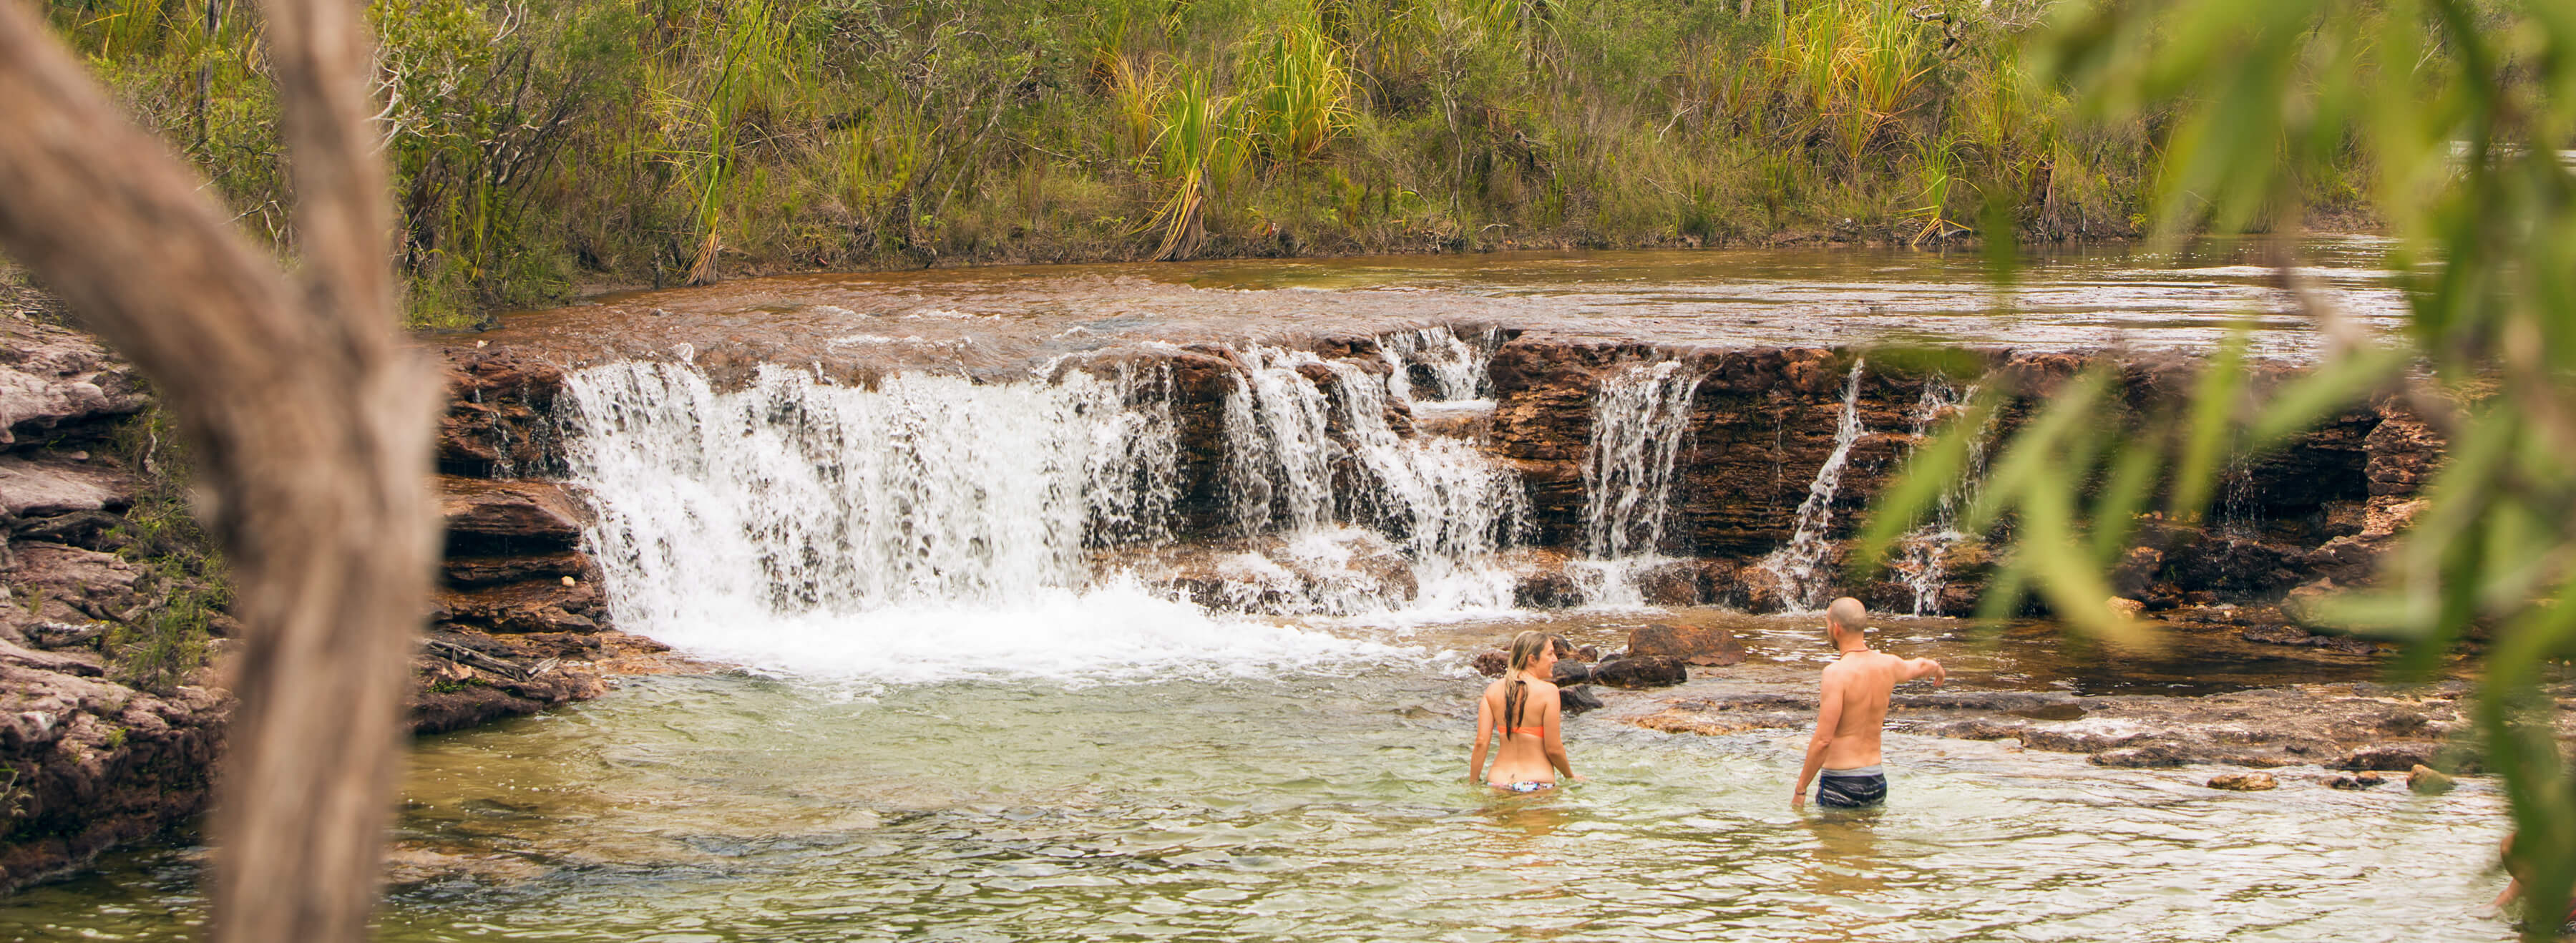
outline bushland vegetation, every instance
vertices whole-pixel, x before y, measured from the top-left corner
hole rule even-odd
[[[382,43],[378,90],[402,227],[400,258],[417,324],[465,324],[492,307],[543,303],[586,283],[674,284],[756,271],[922,266],[931,264],[1565,246],[1715,245],[1795,237],[1918,243],[2001,225],[2028,239],[2132,234],[2153,204],[2161,112],[2078,124],[2063,86],[2027,81],[2020,53],[2047,0],[1115,0],[1089,5],[1016,0],[376,0],[369,15]],[[234,0],[48,0],[48,15],[145,122],[182,148],[253,231],[290,243],[260,23]],[[2316,179],[2315,200],[2351,202],[2348,184]]]

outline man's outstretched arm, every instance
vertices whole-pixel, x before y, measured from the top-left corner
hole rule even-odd
[[[1938,661],[1930,658],[1905,659],[1904,666],[1906,674],[1905,680],[1915,680],[1928,676],[1933,678],[1933,683],[1936,687],[1946,681],[1946,671]]]

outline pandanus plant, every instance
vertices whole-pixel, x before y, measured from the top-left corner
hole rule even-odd
[[[1204,214],[1212,183],[1241,160],[1245,152],[1243,136],[1232,120],[1237,101],[1212,93],[1204,76],[1193,71],[1169,88],[1163,98],[1157,142],[1159,146],[1158,174],[1174,186],[1145,228],[1162,234],[1152,258],[1158,262],[1188,259],[1205,239]]]

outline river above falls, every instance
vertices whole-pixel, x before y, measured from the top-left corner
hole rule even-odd
[[[2118,770],[2003,743],[1891,735],[1892,804],[1875,813],[1791,812],[1786,801],[1804,732],[1775,730],[1720,736],[1658,733],[1621,722],[1620,706],[1568,721],[1566,740],[1587,783],[1549,795],[1504,799],[1462,782],[1472,676],[1450,646],[1483,644],[1519,626],[1489,623],[1408,631],[1347,626],[1310,634],[1339,657],[1286,669],[1240,664],[1235,677],[1113,682],[1069,678],[881,684],[733,671],[634,678],[602,701],[419,743],[404,791],[393,886],[378,938],[389,941],[1097,940],[1635,940],[2317,940],[2511,939],[2508,925],[2472,915],[2498,884],[2489,870],[2503,821],[2501,796],[2476,777],[2448,796],[2328,790],[2314,767],[2281,769],[2279,791],[2229,794],[2200,785],[2218,767]],[[122,854],[88,877],[30,890],[0,904],[0,939],[178,940],[200,919],[194,851],[175,849]],[[1901,620],[1880,644],[1961,664],[1955,688],[2083,688],[2061,671],[2078,657],[2037,624],[1992,637],[1946,620]],[[2226,665],[2240,684],[2341,681],[2372,676],[2370,660],[2313,653],[2248,669],[2230,654],[2178,645],[2151,656],[2109,654],[2150,689]],[[1823,655],[1794,618],[1755,620],[1734,619],[1754,653],[1746,677],[1800,676]],[[1601,632],[1648,614],[1597,613]]]
[[[2322,338],[2245,243],[2208,242],[2180,255],[2158,255],[2123,243],[2049,247],[2028,256],[2009,287],[1999,288],[1978,254],[1823,248],[1572,252],[1000,267],[751,278],[703,287],[609,293],[565,308],[510,314],[480,341],[548,355],[568,365],[629,358],[687,358],[713,349],[747,352],[762,361],[863,369],[934,367],[1004,377],[1064,355],[1146,344],[1297,342],[1306,337],[1371,334],[1430,323],[1482,323],[1573,340],[1631,341],[1668,347],[1962,345],[2042,350],[2133,348],[2206,351],[2238,320],[2252,326],[2252,354],[2291,361],[2314,356]],[[2303,244],[2309,281],[2367,329],[2394,329],[2405,307],[2397,274],[2387,268],[2394,243],[2376,236],[2315,237]]]

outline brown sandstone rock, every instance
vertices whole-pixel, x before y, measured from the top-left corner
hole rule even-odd
[[[1688,664],[1706,666],[1729,666],[1741,663],[1746,657],[1745,649],[1728,630],[1719,627],[1654,623],[1632,631],[1629,637],[1628,650],[1630,656],[1667,656],[1681,659]]]
[[[441,471],[453,474],[506,477],[547,473],[560,469],[561,456],[552,417],[563,379],[563,369],[541,357],[522,355],[506,348],[452,347],[448,349],[449,412],[442,417],[436,454]]]
[[[18,444],[24,439],[42,439],[142,410],[148,401],[139,374],[88,334],[24,318],[0,318],[0,445]]]
[[[2386,779],[2377,771],[2363,771],[2346,776],[2333,776],[2325,778],[2325,784],[2332,788],[2344,790],[2359,790],[2373,788],[2383,784]]]
[[[2436,795],[2449,792],[2457,785],[2453,777],[2424,765],[2419,764],[2410,769],[2406,782],[2411,791],[2419,794]]]
[[[1594,683],[1621,688],[1639,688],[1677,685],[1687,680],[1687,670],[1682,660],[1667,656],[1633,655],[1593,665],[1589,680]]]
[[[2233,791],[2262,791],[2277,788],[2278,783],[2274,776],[2264,772],[2254,771],[2249,772],[2222,773],[2209,780],[2207,784],[2209,788]]]
[[[470,627],[493,633],[566,632],[585,633],[598,631],[605,612],[598,590],[588,582],[566,587],[557,580],[543,579],[465,590],[445,589],[434,592],[433,622]]]
[[[0,770],[15,815],[0,816],[0,894],[82,865],[101,851],[155,834],[202,812],[230,699],[203,687],[183,686],[164,694],[141,692],[103,680],[37,669],[0,659]]]
[[[17,608],[7,617],[78,623],[129,616],[140,601],[133,587],[140,574],[128,561],[115,555],[56,544],[22,541],[8,545],[16,565],[7,574],[15,592],[41,597],[40,602],[19,598],[11,600]]]
[[[2380,421],[2362,442],[2367,457],[2365,472],[2368,493],[2373,496],[2413,494],[2431,480],[2447,450],[2447,443],[2428,426],[2400,407],[2392,405],[2382,409]]]
[[[112,464],[55,457],[34,458],[0,455],[0,514],[24,517],[39,517],[124,508],[132,502],[133,484],[130,474]]]
[[[448,556],[441,564],[448,585],[461,588],[469,588],[543,579],[595,581],[595,570],[587,556],[576,551],[566,551],[510,556]]]
[[[1569,716],[1600,708],[1605,705],[1596,691],[1589,685],[1560,686],[1560,704],[1562,713]]]
[[[578,545],[586,513],[579,503],[559,485],[540,481],[501,481],[445,476],[439,480],[442,514],[445,518],[449,553],[456,555],[513,555],[568,550]]]
[[[2334,768],[2347,770],[2396,772],[2409,770],[2416,766],[2431,766],[2442,751],[2439,743],[2428,741],[2393,741],[2374,744],[2352,751],[2330,765]]]

